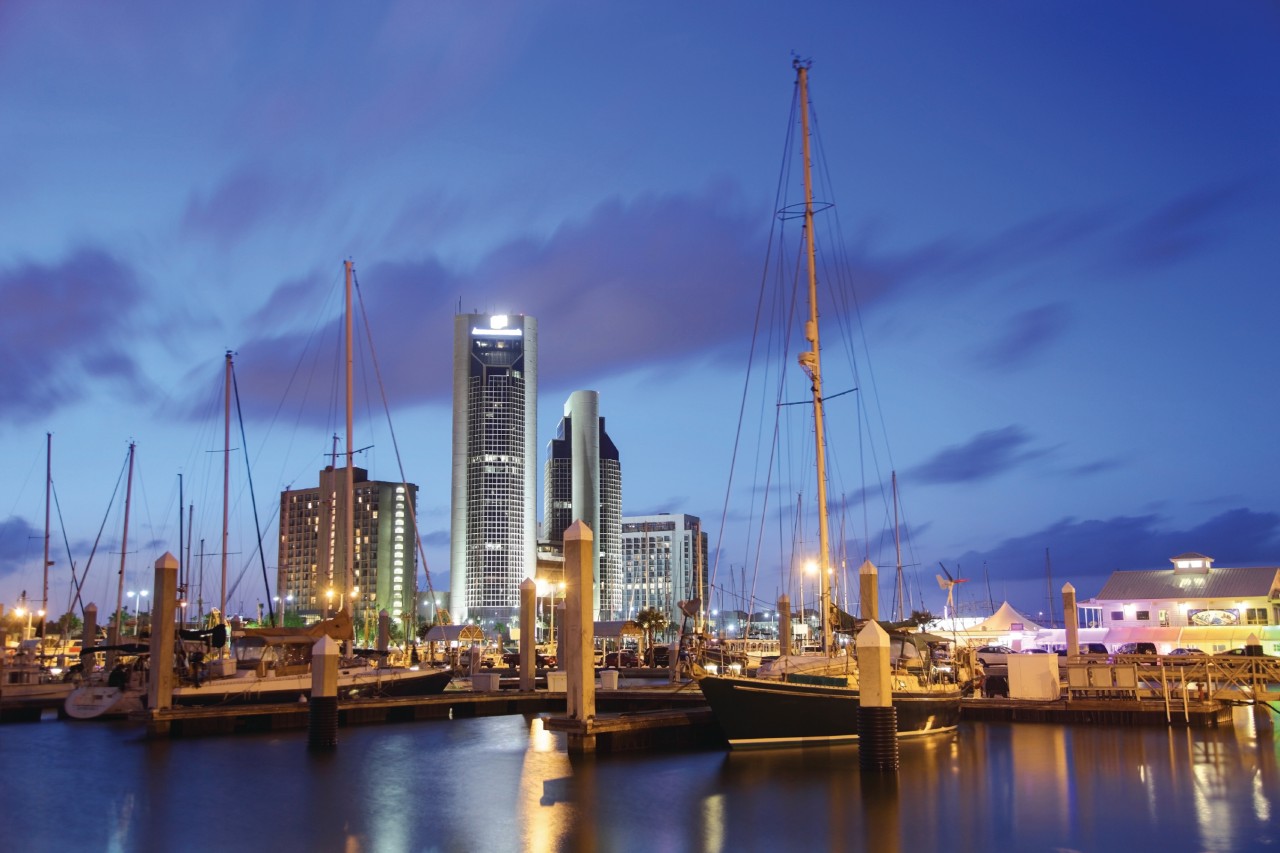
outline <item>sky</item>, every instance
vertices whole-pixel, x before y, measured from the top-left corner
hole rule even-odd
[[[764,603],[799,583],[784,557],[751,558],[750,496],[766,493],[730,466],[795,82],[792,55],[808,58],[833,211],[822,226],[840,245],[856,291],[866,354],[856,394],[828,404],[833,442],[856,437],[851,410],[887,438],[884,455],[854,474],[860,451],[840,457],[833,499],[850,563],[869,558],[893,578],[889,469],[897,472],[906,584],[924,606],[942,612],[937,564],[971,582],[958,588],[962,612],[1006,599],[1032,615],[1067,581],[1087,600],[1114,570],[1168,567],[1170,556],[1196,550],[1224,565],[1280,565],[1278,277],[1280,266],[1280,7],[1268,2],[833,3],[697,3],[48,3],[19,0],[0,5],[0,472],[0,603],[41,598],[46,434],[53,434],[50,611],[64,612],[73,568],[100,609],[117,596],[127,447],[137,442],[124,586],[145,589],[158,556],[177,549],[183,505],[208,589],[217,585],[222,492],[224,352],[233,350],[240,410],[233,449],[232,603],[262,600],[262,565],[273,579],[278,491],[313,484],[343,424],[339,337],[343,260],[353,260],[381,384],[365,343],[358,357],[357,463],[378,479],[414,481],[431,589],[448,589],[451,317],[461,309],[532,314],[540,325],[539,444],[546,447],[570,392],[593,388],[622,459],[624,513],[689,512],[708,525],[717,587],[747,587]],[[267,548],[257,557],[253,501]]]

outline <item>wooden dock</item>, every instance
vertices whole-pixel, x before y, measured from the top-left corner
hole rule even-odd
[[[565,693],[543,690],[525,691],[503,689],[489,692],[453,690],[430,696],[358,699],[339,703],[339,727],[345,726],[518,714],[564,714],[566,706]],[[155,737],[175,737],[305,729],[309,725],[310,705],[306,702],[256,705],[226,705],[183,707],[145,711],[136,718],[146,724],[148,735]],[[616,714],[706,707],[701,693],[697,689],[661,686],[597,691],[597,703],[600,708]]]
[[[990,698],[962,699],[961,718],[966,721],[982,721],[1027,722],[1063,724],[1070,723],[1208,728],[1232,724],[1232,705],[1216,700],[1189,702],[1185,708],[1180,704],[1168,707],[1161,701],[1118,698],[1037,700]]]

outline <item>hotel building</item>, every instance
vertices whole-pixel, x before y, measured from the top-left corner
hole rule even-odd
[[[647,608],[655,608],[667,614],[673,625],[679,625],[682,617],[677,602],[698,598],[707,603],[707,537],[699,518],[690,515],[661,513],[656,515],[628,516],[622,519],[623,610],[626,619]]]

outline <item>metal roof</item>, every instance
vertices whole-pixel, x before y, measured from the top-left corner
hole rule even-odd
[[[1115,571],[1093,601],[1122,601],[1201,598],[1236,598],[1269,597],[1274,591],[1280,596],[1280,567],[1258,567],[1254,568],[1213,568],[1205,572],[1179,572],[1174,569],[1122,571]]]

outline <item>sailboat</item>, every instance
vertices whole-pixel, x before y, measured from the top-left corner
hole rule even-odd
[[[857,664],[847,645],[838,649],[834,641],[835,624],[840,616],[843,626],[853,630],[852,618],[833,607],[828,571],[820,568],[821,654],[782,656],[753,677],[694,669],[699,685],[731,748],[762,747],[857,742],[860,695]],[[890,634],[893,696],[900,738],[953,730],[957,726],[963,687],[953,672],[935,666],[935,650],[944,640],[940,637],[897,631]],[[797,60],[792,63],[796,71],[803,153],[805,253],[807,257],[809,310],[804,334],[810,348],[799,355],[800,366],[811,383],[813,416],[820,566],[832,566],[829,538],[824,410],[813,220],[814,212],[810,158],[808,81],[809,62]]]

